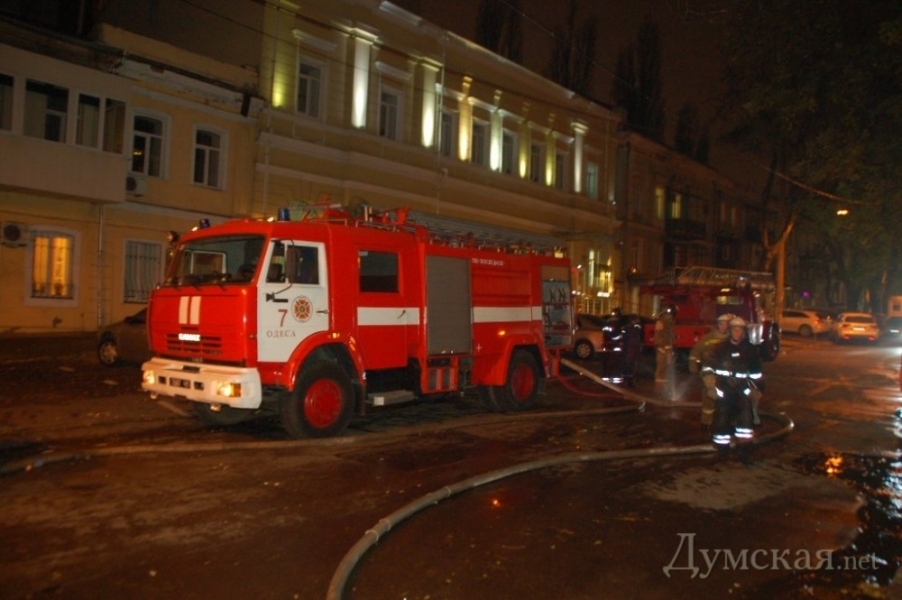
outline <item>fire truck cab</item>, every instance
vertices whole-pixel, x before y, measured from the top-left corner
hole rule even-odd
[[[341,207],[323,207],[307,212],[300,221],[237,220],[190,232],[178,241],[163,284],[153,292],[148,309],[148,333],[154,357],[143,365],[143,389],[153,394],[190,400],[197,415],[209,425],[220,426],[275,412],[292,437],[338,435],[367,405],[382,406],[426,396],[438,397],[476,386],[488,409],[519,412],[532,406],[545,378],[558,375],[560,353],[572,345],[573,322],[570,301],[569,262],[556,247],[481,241],[471,234],[431,229],[411,220],[406,210],[378,212],[367,209],[357,218]]]
[[[674,348],[678,351],[689,351],[701,337],[711,329],[719,315],[729,313],[743,318],[748,324],[748,333],[750,341],[759,347],[762,360],[775,360],[780,350],[780,327],[764,312],[763,297],[775,291],[774,277],[769,273],[744,271],[722,268],[693,266],[673,270],[655,278],[632,282],[640,284],[641,293],[651,297],[657,313],[669,304],[676,307],[674,330]],[[645,346],[654,346],[654,322],[645,327]]]

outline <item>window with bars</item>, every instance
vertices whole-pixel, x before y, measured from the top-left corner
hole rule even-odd
[[[163,260],[164,252],[163,245],[159,243],[138,241],[126,241],[125,251],[124,278],[124,289],[123,298],[125,303],[147,303],[150,293],[159,282],[163,267]]]
[[[36,231],[33,238],[32,282],[31,297],[49,299],[74,299],[75,285],[73,280],[74,266],[74,236],[62,233],[50,231]]]
[[[195,133],[194,168],[193,182],[215,188],[220,188],[220,178],[222,143],[222,136],[218,133],[203,129],[197,129]]]

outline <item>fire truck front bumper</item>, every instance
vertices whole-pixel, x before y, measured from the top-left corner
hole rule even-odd
[[[142,389],[152,394],[180,398],[209,404],[226,405],[234,408],[255,409],[260,407],[262,400],[262,386],[258,371],[254,369],[190,363],[163,359],[156,357],[142,364]]]

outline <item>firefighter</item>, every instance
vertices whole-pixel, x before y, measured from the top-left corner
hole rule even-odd
[[[760,388],[762,384],[762,372],[759,352],[757,348],[751,344],[747,337],[747,322],[738,316],[729,321],[729,336],[712,350],[709,364],[715,375],[715,386],[717,397],[715,405],[714,426],[712,440],[721,458],[725,458],[729,453],[731,438],[736,437],[738,455],[743,462],[749,462],[753,434],[752,391]]]
[[[716,396],[715,385],[715,375],[708,363],[713,349],[727,338],[730,320],[735,317],[731,313],[724,313],[717,318],[715,327],[698,340],[689,353],[689,373],[699,373],[703,385],[702,396],[701,427],[706,430],[712,425],[714,413]]]
[[[644,339],[644,331],[642,322],[638,315],[632,314],[625,318],[625,322],[622,335],[624,348],[623,353],[624,366],[623,368],[624,382],[630,388],[635,388],[635,377],[637,368],[641,355]]]
[[[625,341],[623,336],[625,319],[620,308],[614,308],[606,320],[603,329],[604,335],[603,372],[605,377],[617,380],[622,379],[625,375],[624,353],[625,349]]]
[[[659,316],[654,329],[654,341],[656,361],[655,381],[656,385],[668,383],[672,377],[672,366],[674,357],[673,346],[673,332],[676,308],[673,304],[668,304],[665,309]]]

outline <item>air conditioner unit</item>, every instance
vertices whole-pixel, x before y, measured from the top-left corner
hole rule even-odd
[[[29,241],[29,231],[26,223],[7,221],[0,224],[0,243],[6,246],[15,247],[27,246]]]
[[[130,195],[138,197],[143,196],[147,190],[147,181],[145,175],[136,174],[128,175],[126,179],[126,190]]]

